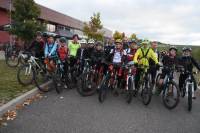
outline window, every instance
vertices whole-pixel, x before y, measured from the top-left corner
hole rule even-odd
[[[47,31],[51,32],[55,32],[55,27],[56,29],[55,25],[49,24],[47,24]]]

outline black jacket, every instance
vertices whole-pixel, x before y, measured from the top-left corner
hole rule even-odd
[[[199,71],[200,69],[200,67],[196,60],[192,57],[190,56],[182,56],[181,58],[180,56],[179,63],[181,65],[187,70],[191,72],[192,72],[193,66],[195,66]]]
[[[89,54],[87,49],[85,49],[79,48],[77,51],[77,58],[80,59],[84,59],[89,58]],[[82,58],[81,56],[81,52],[83,49]]]
[[[94,50],[91,55],[91,58],[93,62],[98,63],[96,62],[100,63],[104,58],[104,52],[105,51],[101,50],[100,51]]]

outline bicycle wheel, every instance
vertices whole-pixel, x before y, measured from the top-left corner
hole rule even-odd
[[[52,88],[52,86],[48,85],[50,86],[45,85],[48,84],[51,82],[52,76],[49,74],[51,73],[49,73],[44,70],[36,70],[38,71],[35,76],[35,81],[34,79],[36,87],[42,92],[49,92]]]
[[[159,73],[156,77],[156,87],[158,85],[161,75],[161,73]]]
[[[191,111],[192,107],[192,85],[190,83],[188,86],[188,111]]]
[[[106,81],[107,79],[105,76],[101,84],[98,97],[99,102],[102,103],[105,101],[107,92],[108,85],[108,81]]]
[[[33,68],[30,68],[32,67],[28,64],[26,64],[24,65],[19,67],[17,74],[17,79],[20,84],[25,86],[28,85],[32,84],[34,80],[35,74],[35,72]]]
[[[7,53],[5,60],[7,65],[10,67],[17,67],[19,64],[19,60],[18,55],[16,55],[11,53]]]
[[[148,77],[147,82],[146,80],[143,86],[141,94],[142,98],[142,101],[144,105],[148,105],[151,101],[152,95],[152,89],[151,78],[149,74]]]
[[[64,86],[64,82],[62,80],[60,73],[56,73],[58,74],[54,74],[52,80],[53,78],[53,83],[57,93],[60,94],[63,90]]]
[[[94,81],[93,83],[94,79],[94,76],[92,72],[86,72],[88,73],[83,73],[82,76],[81,75],[79,82],[80,80],[80,85],[81,86],[77,87],[77,90],[81,96],[89,96],[93,95],[96,91],[96,87],[94,85]]]
[[[129,105],[131,103],[133,95],[133,81],[131,77],[129,77],[128,80],[128,90],[126,90],[126,101]]]
[[[179,89],[177,85],[174,81],[170,81],[170,83],[169,81],[163,91],[162,98],[163,102],[165,107],[169,109],[173,109],[178,105],[179,101],[180,94]]]

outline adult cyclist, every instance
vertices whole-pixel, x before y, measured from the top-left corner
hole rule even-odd
[[[149,67],[149,59],[152,59],[155,63],[156,65],[160,64],[158,63],[158,59],[155,53],[149,46],[149,44],[150,44],[148,40],[144,40],[143,42],[142,40],[141,47],[136,51],[133,61],[134,59],[134,63],[145,67],[145,68],[138,68],[137,70],[135,82],[136,89],[138,89],[139,85],[140,75],[141,71],[146,71],[148,70],[144,69]]]

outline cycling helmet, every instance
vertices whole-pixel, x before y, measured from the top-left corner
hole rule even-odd
[[[66,43],[66,38],[64,37],[62,37],[58,40],[62,43]]]
[[[96,46],[102,46],[103,48],[103,43],[101,41],[97,41],[96,44]]]
[[[185,50],[192,51],[192,48],[188,47],[183,47],[182,51],[187,51]]]
[[[86,44],[88,42],[84,39],[83,39],[78,42],[81,44]]]
[[[173,48],[176,52],[177,51],[179,50],[174,46],[170,46],[169,50],[170,52]]]
[[[96,42],[92,39],[91,39],[87,42],[90,44],[94,44]]]
[[[149,40],[145,39],[144,39],[141,44],[147,44],[148,45],[150,43]]]
[[[132,43],[136,43],[137,45],[137,43],[136,39],[132,39],[128,42],[131,44]]]
[[[122,40],[121,39],[118,39],[114,42],[117,43],[121,43],[122,45]]]

